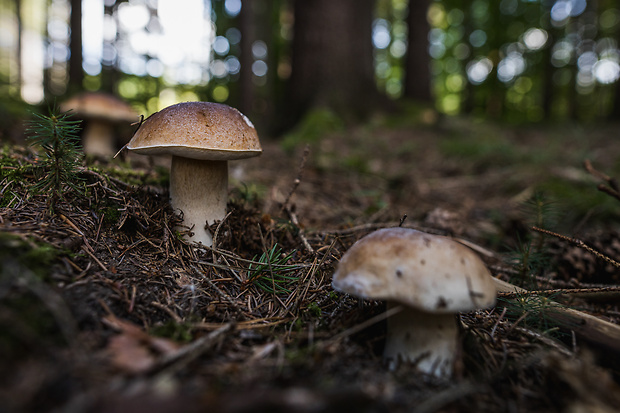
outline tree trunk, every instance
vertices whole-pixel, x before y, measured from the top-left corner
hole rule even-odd
[[[70,39],[69,82],[69,91],[74,93],[82,89],[83,78],[82,59],[83,61],[82,48],[82,0],[71,0],[71,5],[70,26],[71,30]]]
[[[292,114],[288,119],[295,121],[307,110],[313,107],[327,107],[344,116],[363,116],[368,114],[376,103],[379,95],[374,81],[373,52],[371,38],[371,29],[374,0],[297,0],[294,4],[294,31],[292,63],[292,71],[289,88]]]
[[[22,36],[23,28],[21,12],[21,0],[14,0],[16,13],[15,13],[17,25],[17,51],[16,55],[17,67],[17,83],[19,86],[19,91],[21,91],[22,83],[22,58],[21,54],[22,48]]]
[[[432,102],[430,66],[430,57],[428,51],[428,35],[430,30],[430,26],[427,18],[427,14],[429,6],[429,0],[411,0],[409,3],[409,13],[407,18],[408,28],[408,49],[405,64],[406,68],[404,90],[404,97],[428,103]]]
[[[241,51],[239,58],[241,64],[239,81],[240,85],[240,97],[239,108],[241,112],[252,118],[253,106],[255,91],[252,70],[252,65],[254,61],[252,50],[252,45],[257,39],[256,32],[256,0],[255,1],[244,3],[239,14],[239,21],[240,29],[242,34],[240,43]]]
[[[608,120],[616,121],[620,120],[620,80],[615,82],[614,89],[613,100],[611,110],[608,116]],[[615,36],[617,41],[620,40],[620,29],[616,29],[616,33]]]

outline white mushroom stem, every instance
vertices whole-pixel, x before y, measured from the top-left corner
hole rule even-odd
[[[175,212],[183,214],[183,226],[190,227],[190,235],[186,240],[201,243],[206,246],[212,246],[213,242],[212,235],[205,225],[210,225],[225,218],[228,193],[228,168],[227,161],[216,161],[198,160],[173,156],[171,165],[170,188],[170,199],[171,205]]]
[[[86,126],[83,134],[82,143],[84,153],[91,155],[102,156],[106,156],[113,155],[116,151],[114,143],[114,131],[112,125],[107,121],[96,119],[92,119]]]
[[[446,378],[451,376],[454,362],[456,356],[458,332],[454,314],[433,314],[417,310],[403,305],[403,310],[389,318],[387,322],[387,336],[384,351],[384,358],[388,363],[388,367],[393,371],[400,362],[413,362],[421,372],[440,378]],[[388,302],[388,308],[399,304]]]

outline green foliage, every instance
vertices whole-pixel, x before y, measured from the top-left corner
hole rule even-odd
[[[260,200],[264,198],[267,190],[264,186],[256,183],[249,183],[241,182],[240,184],[233,187],[230,195],[231,199],[238,200],[243,203],[250,204],[257,204]]]
[[[27,185],[23,176],[28,173],[27,168],[21,165],[20,163],[11,153],[10,147],[5,146],[0,153],[0,187],[3,189],[0,197],[0,208],[10,208],[19,201],[23,187]]]
[[[498,300],[502,306],[506,307],[506,316],[514,320],[520,320],[524,326],[532,329],[546,333],[553,333],[557,331],[558,327],[557,323],[550,317],[550,313],[561,307],[554,299],[554,295],[549,297],[526,294],[519,294],[514,298],[507,299],[499,297]]]
[[[126,161],[114,160],[108,165],[99,165],[96,167],[92,166],[91,169],[103,176],[110,178],[115,178],[131,186],[141,186],[150,185],[160,187],[168,187],[169,183],[169,168],[160,165],[156,165],[148,170],[134,168],[131,163]]]
[[[16,261],[17,265],[22,266],[27,269],[40,278],[44,278],[48,276],[51,265],[56,261],[58,256],[64,252],[47,243],[37,242],[7,233],[0,233],[0,273],[4,273],[4,268],[3,264],[10,259]]]
[[[589,182],[571,182],[562,177],[552,177],[537,185],[537,189],[544,192],[555,199],[560,203],[557,207],[561,212],[563,219],[563,225],[568,228],[572,228],[576,222],[582,220],[584,216],[589,216],[590,221],[596,221],[601,223],[618,221],[618,202],[614,199],[597,190],[595,186]]]
[[[318,108],[308,112],[291,133],[284,137],[281,144],[284,150],[291,151],[300,144],[310,144],[317,143],[327,134],[331,132],[336,132],[344,130],[345,125],[343,120],[334,112],[326,108]]]
[[[510,280],[521,286],[528,289],[537,289],[537,285],[535,275],[541,274],[549,262],[549,257],[547,252],[530,239],[522,241],[519,237],[516,249],[512,249],[508,254],[518,275],[516,280]]]
[[[309,313],[313,316],[319,318],[322,316],[322,311],[320,306],[315,302],[311,302],[307,307]]]
[[[178,323],[174,320],[170,320],[163,324],[155,326],[150,330],[150,333],[156,336],[170,339],[177,342],[182,342],[186,343],[191,341],[193,339],[192,328],[189,323]]]
[[[80,121],[70,119],[72,114],[68,112],[61,112],[55,107],[49,109],[49,115],[34,113],[35,118],[27,123],[28,143],[32,146],[40,146],[44,152],[43,158],[40,160],[41,174],[37,183],[31,187],[33,191],[51,193],[50,201],[52,208],[56,199],[64,199],[64,195],[67,190],[80,192],[78,170],[82,156],[79,141]]]
[[[66,320],[67,309],[62,300],[49,285],[53,265],[58,262],[58,256],[66,252],[47,243],[36,240],[30,237],[17,235],[0,231],[0,294],[0,353],[16,355],[21,353],[30,357],[33,353],[67,341],[72,327],[67,324],[61,324],[59,320]]]
[[[297,250],[294,250],[288,254],[284,254],[276,243],[271,249],[259,257],[255,256],[252,261],[248,269],[249,275],[249,280],[262,290],[271,293],[291,293],[290,287],[298,282],[299,277],[292,275],[287,275],[299,267],[295,265],[287,264]]]
[[[537,289],[537,285],[535,276],[543,274],[544,270],[549,266],[550,260],[550,255],[544,244],[544,235],[537,232],[525,239],[517,238],[517,247],[509,253],[515,268],[518,272],[518,280],[512,280],[524,287],[530,289]],[[529,199],[523,203],[522,208],[527,225],[542,228],[553,228],[555,219],[555,212],[554,203],[547,200],[544,194],[537,192]]]
[[[448,157],[452,157],[467,160],[471,160],[477,164],[491,166],[512,163],[518,160],[519,152],[517,148],[509,142],[497,136],[464,136],[460,134],[459,135],[441,140],[439,146],[441,153]]]

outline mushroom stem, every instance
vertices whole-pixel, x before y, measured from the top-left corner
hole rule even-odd
[[[190,234],[185,238],[189,241],[201,243],[206,246],[213,246],[212,234],[205,226],[225,218],[228,189],[228,168],[227,161],[215,161],[199,160],[181,157],[173,156],[171,165],[170,188],[170,201],[173,208],[177,213],[181,212],[183,217],[183,225],[190,228]]]
[[[440,378],[451,376],[457,348],[458,332],[454,314],[433,314],[408,307],[403,305],[403,310],[389,318],[387,322],[387,336],[384,351],[384,359],[387,360],[389,369],[394,370],[400,362],[413,362],[421,372]],[[388,302],[388,308],[399,304]]]
[[[116,152],[114,138],[114,134],[113,127],[104,121],[97,119],[91,119],[86,125],[83,133],[82,144],[84,153],[97,156],[108,156]]]

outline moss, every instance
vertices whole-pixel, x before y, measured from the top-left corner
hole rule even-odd
[[[106,205],[104,208],[100,209],[100,212],[103,217],[103,224],[107,227],[117,224],[121,216],[121,211],[117,205]]]
[[[307,113],[292,132],[285,136],[281,143],[283,149],[288,152],[292,151],[301,144],[317,144],[327,133],[343,131],[345,127],[344,121],[331,110],[324,108],[317,108]]]
[[[21,266],[31,271],[40,278],[46,278],[49,274],[51,265],[57,261],[58,257],[66,252],[49,244],[35,241],[8,233],[0,233],[0,269],[3,268],[2,262],[10,258],[14,260]]]
[[[491,138],[478,137],[473,139],[461,136],[457,136],[442,140],[439,145],[440,150],[442,154],[448,157],[458,158],[474,162],[478,164],[491,165],[498,165],[517,162],[521,154],[518,148],[508,142],[495,137]]]
[[[267,195],[268,189],[266,186],[260,184],[254,183],[249,183],[241,182],[241,183],[231,185],[233,186],[230,192],[230,196],[231,202],[240,202],[243,204],[255,205]]]
[[[603,193],[597,190],[595,184],[569,182],[561,178],[552,177],[537,185],[537,190],[543,193],[551,199],[555,200],[558,211],[557,215],[562,217],[562,225],[575,224],[588,215],[591,222],[597,222],[609,224],[620,221],[620,205],[618,201]]]
[[[33,176],[33,169],[31,165],[22,165],[16,157],[11,155],[10,147],[4,146],[0,155],[0,190],[2,191],[0,195],[0,207],[11,207],[16,200],[19,199],[18,193],[24,193],[23,188],[27,187],[32,184],[31,179]]]
[[[319,305],[315,302],[311,302],[307,307],[308,313],[314,317],[319,318],[322,316],[322,311]]]
[[[0,283],[3,287],[0,296],[0,348],[0,354],[10,354],[14,357],[22,355],[26,356],[32,351],[39,351],[50,344],[59,344],[65,342],[58,324],[49,307],[50,303],[40,295],[47,295],[46,291],[52,288],[44,282],[50,276],[50,269],[62,252],[51,245],[16,236],[8,233],[0,233]]]
[[[129,163],[121,161],[116,161],[104,167],[91,167],[92,170],[103,176],[115,178],[129,185],[136,186],[149,185],[165,188],[169,187],[170,173],[167,167],[157,165],[151,169],[138,169]]]
[[[150,333],[156,336],[170,339],[177,342],[189,342],[193,340],[192,328],[189,324],[185,323],[178,323],[173,320],[169,320],[169,321],[163,324],[154,327],[150,329]]]

